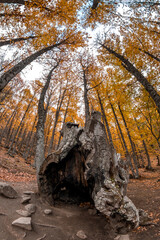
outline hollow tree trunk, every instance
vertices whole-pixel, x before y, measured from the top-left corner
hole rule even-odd
[[[77,124],[69,122],[64,124],[62,131],[63,138],[57,151],[56,151],[46,158],[39,168],[38,177],[38,186],[41,197],[52,204],[56,204],[56,201],[62,201],[75,203],[79,203],[88,201],[92,203],[98,211],[110,218],[114,217],[114,219],[118,218],[120,223],[116,226],[118,231],[126,228],[130,229],[138,226],[139,217],[136,208],[132,202],[125,196],[126,192],[126,185],[128,181],[128,173],[124,163],[124,162],[117,158],[117,165],[113,166],[114,162],[112,156],[109,145],[107,143],[105,137],[105,127],[101,121],[101,114],[98,112],[92,112],[90,121],[88,125],[88,130],[79,128]],[[111,175],[110,167],[114,171],[116,166],[118,174]]]

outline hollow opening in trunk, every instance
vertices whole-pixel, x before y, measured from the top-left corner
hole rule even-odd
[[[73,203],[78,203],[89,202],[93,204],[92,196],[92,192],[94,187],[94,181],[95,180],[91,179],[87,182],[84,176],[85,168],[85,160],[84,156],[77,146],[76,148],[72,149],[65,158],[58,163],[50,163],[47,168],[45,172],[46,177],[48,184],[50,193],[52,196],[53,202],[60,201],[68,202]]]

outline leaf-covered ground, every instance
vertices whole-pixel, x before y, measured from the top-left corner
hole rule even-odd
[[[35,198],[31,201],[35,201],[38,207],[37,212],[33,218],[33,221],[34,231],[25,234],[25,232],[18,229],[15,230],[11,225],[12,220],[18,217],[15,212],[20,206],[20,199],[10,200],[4,198],[0,196],[0,213],[4,213],[6,215],[0,214],[0,231],[4,240],[15,239],[24,239],[28,240],[37,239],[44,236],[44,239],[50,240],[54,232],[54,239],[66,240],[65,232],[72,237],[67,239],[78,239],[75,237],[76,231],[83,229],[88,236],[90,240],[94,239],[99,240],[106,240],[106,233],[101,229],[105,227],[105,220],[99,216],[89,216],[85,209],[74,206],[63,206],[53,207],[54,214],[50,217],[45,217],[41,210],[48,207],[38,199],[35,194]],[[131,179],[128,186],[128,195],[138,208],[144,209],[153,219],[153,224],[145,227],[140,227],[131,233],[130,234],[130,240],[159,240],[160,238],[160,168],[156,164],[156,160],[153,159],[153,163],[154,171],[147,171],[144,169],[140,169],[141,178],[138,180]],[[0,181],[5,181],[10,183],[17,191],[21,195],[24,190],[32,190],[37,193],[36,177],[35,171],[30,164],[26,164],[23,158],[17,155],[13,158],[7,154],[6,150],[1,148],[0,153]],[[46,228],[34,225],[34,222],[41,221],[50,224],[56,224],[56,229]],[[62,228],[61,231],[58,227]],[[92,228],[94,223],[94,229]]]

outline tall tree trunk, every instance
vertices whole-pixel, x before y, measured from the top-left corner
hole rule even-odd
[[[152,169],[150,157],[148,151],[146,144],[144,140],[142,140],[145,151],[147,157],[147,161],[148,163],[146,168],[150,170],[151,169]]]
[[[60,42],[51,46],[47,47],[44,48],[34,53],[23,60],[21,61],[13,67],[3,74],[0,78],[0,93],[4,87],[19,73],[29,64],[37,58],[44,53],[65,43],[65,40],[64,40]]]
[[[108,140],[110,148],[110,149],[112,156],[112,165],[110,169],[110,175],[112,176],[116,176],[118,174],[117,163],[117,155],[116,151],[114,147],[112,136],[109,125],[108,120],[107,120],[105,112],[102,101],[99,94],[98,90],[97,89],[98,101],[99,99],[99,104],[101,108],[102,115],[107,129],[108,137],[109,139]]]
[[[138,122],[136,118],[134,118],[136,123],[137,128],[141,137],[143,146],[144,148],[147,159],[147,161],[148,163],[146,168],[148,169],[152,169],[151,162],[147,147],[145,142],[143,138],[143,136],[140,132],[140,128],[138,124]]]
[[[37,114],[36,116],[33,123],[30,135],[28,137],[28,141],[27,139],[25,151],[23,155],[23,157],[25,158],[26,162],[29,154],[30,147],[32,144],[32,139],[34,138],[32,138],[34,131],[35,126],[37,121]]]
[[[33,96],[27,107],[28,108],[24,111],[26,112],[24,113],[19,125],[17,128],[17,129],[14,135],[10,146],[8,152],[10,155],[11,151],[14,153],[17,143],[16,141],[15,143],[15,140],[17,136],[17,135],[19,132],[20,131],[21,131],[23,124],[24,126],[24,121],[29,110],[32,102],[34,98],[34,96]]]
[[[22,41],[26,41],[27,40],[36,38],[38,36],[30,36],[26,37],[22,37],[8,40],[4,41],[0,41],[0,47],[7,45],[11,45],[10,44]]]
[[[138,69],[127,59],[122,55],[113,50],[107,46],[103,45],[105,44],[99,44],[104,48],[110,53],[120,60],[122,62],[122,66],[129,72],[136,77],[137,80],[141,83],[152,98],[156,105],[159,113],[160,115],[160,96],[154,88]]]
[[[130,166],[134,179],[136,176],[132,163],[131,159],[127,146],[126,142],[124,138],[124,136],[122,132],[122,130],[119,123],[117,116],[112,103],[111,102],[110,98],[109,100],[110,104],[115,118],[117,124],[121,137],[125,150],[125,153],[127,161]]]
[[[137,163],[136,154],[134,148],[133,142],[128,128],[124,115],[119,104],[118,105],[119,109],[124,123],[128,137],[131,145],[132,150],[133,160],[135,167],[136,172],[135,175],[136,178],[139,178],[139,175]]]
[[[10,4],[14,3],[12,4],[18,4],[25,5],[25,2],[27,1],[23,0],[0,0],[0,3],[5,3]]]
[[[51,138],[48,151],[48,155],[51,154],[54,140],[56,129],[57,125],[60,112],[61,108],[65,95],[67,89],[66,88],[63,92],[62,97],[60,95],[59,98],[56,111],[55,115],[55,119],[53,129]]]
[[[157,161],[157,166],[160,166],[160,159],[158,155],[156,156],[158,163]]]
[[[68,98],[67,104],[64,115],[62,126],[64,125],[68,112],[69,104],[70,104],[71,92]],[[58,143],[57,145],[57,149],[58,149],[61,139],[62,136],[60,132]]]
[[[83,78],[84,92],[83,96],[84,98],[85,112],[85,127],[86,129],[89,122],[90,118],[90,116],[89,103],[88,99],[88,95],[87,82],[86,70],[84,68],[83,71]]]
[[[107,120],[105,112],[102,101],[99,94],[98,89],[97,92],[99,103],[101,110],[104,121],[106,126],[108,135],[108,139],[107,139],[112,150],[114,149],[114,146],[112,136],[109,125],[108,120]]]
[[[145,162],[140,150],[141,149],[138,149],[140,158],[141,160],[141,164],[142,162],[141,167],[144,168],[145,168]]]
[[[57,65],[51,69],[49,73],[45,84],[41,92],[39,101],[38,106],[38,116],[37,129],[36,133],[37,137],[36,151],[35,158],[35,162],[37,173],[39,172],[40,167],[43,162],[45,158],[44,138],[44,127],[46,119],[46,110],[44,107],[44,101],[47,90],[49,86],[53,70],[60,64],[58,62]]]
[[[159,62],[160,62],[160,58],[152,54],[151,53],[140,48],[138,49],[143,52],[152,58]]]

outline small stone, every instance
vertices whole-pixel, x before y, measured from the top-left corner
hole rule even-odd
[[[24,191],[23,194],[26,195],[31,195],[35,193],[32,191]]]
[[[88,209],[89,216],[90,215],[92,215],[93,216],[97,214],[97,210],[95,209]]]
[[[128,234],[126,235],[120,235],[120,236],[118,240],[129,240],[129,235]]]
[[[23,204],[28,203],[31,199],[31,197],[29,196],[22,196],[21,204],[22,203]]]
[[[121,235],[119,235],[115,237],[114,240],[119,240],[120,236]]]
[[[34,204],[27,204],[25,207],[25,208],[28,212],[32,214],[33,213],[35,213],[36,209],[36,205]]]
[[[16,191],[8,184],[4,182],[0,182],[0,194],[8,198],[15,199],[13,198],[17,198],[18,195]]]
[[[17,226],[24,229],[28,230],[32,230],[31,221],[31,217],[23,217],[19,218],[12,222],[12,225]]]
[[[26,217],[30,217],[31,215],[31,213],[27,211],[23,210],[16,210],[17,213],[22,216]]]
[[[47,216],[48,215],[52,214],[52,210],[50,209],[45,209],[44,212]]]
[[[87,237],[84,232],[85,231],[81,230],[77,232],[76,236],[80,238],[81,239],[87,239]]]

